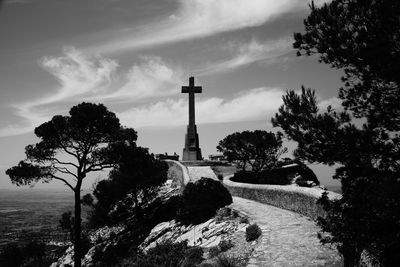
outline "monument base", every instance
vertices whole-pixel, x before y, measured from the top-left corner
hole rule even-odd
[[[185,146],[183,150],[183,154],[182,159],[184,161],[191,161],[202,160],[201,150],[199,146],[199,138],[197,133],[197,129],[196,125],[188,125],[187,129],[187,133],[185,136]]]
[[[201,154],[201,150],[200,148],[196,149],[190,149],[184,148],[183,151],[183,156],[182,160],[185,161],[192,161],[201,160],[203,159]]]

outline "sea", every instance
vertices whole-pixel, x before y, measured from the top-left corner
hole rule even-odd
[[[63,232],[59,225],[59,221],[63,212],[73,211],[74,203],[73,192],[59,189],[27,189],[18,189],[14,190],[0,189],[0,248],[9,243],[22,243],[33,240],[42,242],[53,241],[65,242],[68,238],[66,233]]]

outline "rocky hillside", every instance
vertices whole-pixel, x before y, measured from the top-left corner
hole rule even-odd
[[[185,193],[178,183],[169,180],[160,189],[157,196],[146,208],[144,219],[133,215],[115,225],[93,230],[89,233],[87,252],[82,261],[82,266],[144,266],[144,261],[150,261],[146,257],[161,246],[173,249],[173,244],[181,244],[188,251],[195,247],[200,253],[195,265],[201,264],[209,266],[219,266],[219,261],[235,261],[237,266],[245,266],[256,245],[256,241],[246,242],[246,230],[249,226],[249,221],[247,217],[229,206],[225,207],[213,212],[214,216],[198,224],[192,224],[184,223],[175,217],[177,213],[187,214],[188,210],[182,211],[182,207],[176,207],[177,203],[190,209],[197,209],[192,202],[189,206],[185,201]],[[72,245],[57,262],[53,263],[51,267],[62,266],[73,266],[73,252]],[[217,190],[214,184],[225,190],[219,182],[214,180],[204,183],[205,179],[201,179],[195,184],[208,185],[212,187],[206,191]],[[187,263],[172,266],[194,266],[190,258],[183,255],[182,258],[189,258]],[[199,203],[200,208],[194,213],[201,214],[204,210]],[[216,203],[211,198],[209,203]],[[231,200],[228,191],[226,192]],[[219,194],[210,194],[217,196]]]

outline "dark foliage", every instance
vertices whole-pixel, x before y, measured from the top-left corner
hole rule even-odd
[[[74,192],[75,203],[74,218],[74,241],[75,267],[81,266],[82,249],[81,245],[81,199],[80,195],[82,182],[88,173],[104,170],[115,166],[119,159],[119,152],[123,146],[136,146],[137,133],[132,129],[122,128],[118,119],[113,112],[108,111],[104,105],[84,102],[71,108],[68,116],[56,115],[49,121],[42,124],[35,129],[35,134],[41,142],[25,147],[26,159],[15,166],[7,170],[6,174],[10,176],[12,183],[19,185],[30,185],[39,181],[46,182],[53,180],[58,180],[62,182]]]
[[[74,219],[71,211],[70,211],[63,213],[59,222],[61,229],[66,232],[66,233],[69,237],[69,239],[73,244],[74,242]]]
[[[246,241],[248,241],[248,242],[256,240],[262,234],[262,230],[260,228],[257,224],[251,224],[253,225],[249,225],[246,229]]]
[[[324,236],[321,240],[325,243],[339,243],[338,249],[342,254],[353,253],[349,258],[355,258],[355,263],[363,249],[367,249],[372,254],[385,266],[395,266],[400,260],[400,256],[398,252],[400,249],[400,223],[399,219],[400,209],[400,182],[389,175],[385,176],[380,175],[375,176],[361,177],[346,185],[346,190],[343,199],[330,202],[325,194],[320,202],[328,212],[327,218],[319,218],[319,224],[325,232],[330,232],[333,236]],[[360,174],[364,171],[359,170]]]
[[[280,126],[291,139],[298,142],[298,148],[294,153],[299,159],[332,165],[337,163],[342,166],[336,170],[335,178],[341,180],[343,196],[342,200],[331,203],[325,197],[321,200],[328,212],[328,217],[319,221],[324,230],[332,234],[332,238],[322,238],[322,242],[337,243],[340,251],[344,256],[345,266],[357,266],[362,251],[366,250],[376,256],[384,266],[392,266],[399,262],[398,253],[392,252],[399,248],[400,226],[399,228],[400,215],[398,202],[400,193],[398,186],[400,174],[400,90],[399,65],[400,51],[400,2],[388,0],[335,0],[319,9],[311,4],[311,13],[305,21],[305,33],[296,33],[294,47],[298,49],[299,54],[319,54],[321,61],[344,71],[343,86],[338,93],[345,110],[340,113],[329,107],[323,112],[319,111],[314,91],[303,87],[300,96],[291,90],[283,98],[284,104],[271,122],[276,126]],[[353,118],[362,118],[355,124]]]
[[[382,127],[392,131],[400,130],[399,118],[400,114],[400,96],[398,87],[400,83],[400,52],[399,48],[400,32],[400,2],[389,0],[336,0],[319,8],[311,4],[311,13],[304,21],[306,33],[296,33],[294,47],[298,49],[298,54],[318,54],[322,62],[329,64],[333,67],[344,70],[345,74],[343,78],[344,87],[340,89],[339,97],[343,100],[343,106],[353,111],[356,117],[366,117],[373,127]]]
[[[22,250],[15,244],[10,244],[6,246],[5,246],[0,254],[0,260],[1,266],[4,266],[17,267],[21,266],[24,261],[23,254]]]
[[[51,259],[46,257],[46,248],[45,244],[32,241],[24,245],[19,246],[15,244],[10,244],[4,247],[0,254],[0,266],[15,267],[25,266],[28,267],[38,267],[47,266],[51,263]]]
[[[204,222],[211,218],[219,208],[223,207],[232,203],[232,198],[228,190],[218,181],[208,178],[202,178],[194,183],[189,183],[185,188],[182,195],[183,206],[178,210],[177,219],[185,224],[196,224]]]
[[[287,151],[286,148],[282,148],[282,135],[279,131],[277,134],[270,132],[259,130],[249,131],[237,132],[229,135],[219,142],[217,149],[218,151],[222,152],[229,162],[236,161],[241,169],[245,170],[247,166],[251,166],[253,172],[258,172],[264,169],[270,169],[274,167],[281,155]]]
[[[123,266],[131,266],[131,261],[128,261],[129,264],[125,265],[123,263],[127,257],[137,260],[136,258],[142,255],[138,250],[138,246],[143,242],[150,232],[153,227],[162,222],[174,219],[178,209],[181,205],[181,198],[177,196],[173,196],[163,202],[158,199],[151,201],[151,203],[143,208],[141,217],[135,216],[125,221],[127,230],[112,239],[113,245],[104,248],[100,247],[93,256],[93,260],[96,267]],[[135,254],[137,256],[130,257]]]
[[[282,185],[286,185],[291,183],[292,177],[289,175],[293,173],[286,169],[275,169],[271,170],[267,170],[259,172],[244,171],[240,171],[235,173],[231,180],[235,182],[245,183],[258,184],[265,184]]]
[[[295,159],[285,158],[280,160],[277,164],[277,168],[287,165],[292,164],[297,164],[298,166],[289,167],[289,170],[295,174],[300,175],[301,179],[296,181],[297,184],[301,186],[299,183],[310,181],[316,184],[317,185],[321,184],[320,183],[317,177],[313,171],[303,162],[298,159]]]
[[[97,185],[93,193],[97,200],[93,206],[93,210],[89,219],[91,226],[101,226],[105,224],[116,223],[133,214],[140,215],[142,211],[143,206],[156,196],[158,188],[166,181],[168,167],[166,163],[158,160],[144,148],[133,146],[120,148],[120,160],[115,168],[110,172],[109,179],[100,181]],[[111,214],[110,211],[116,207],[116,211]]]
[[[209,251],[209,257],[212,258],[218,256],[221,252],[220,248],[218,247],[220,246],[214,246],[210,248]]]
[[[233,242],[232,244],[231,240],[222,240],[218,245],[219,249],[220,247],[221,252],[224,252],[232,248],[233,246],[234,248]]]
[[[203,250],[199,247],[189,247],[185,241],[184,242],[176,243],[167,242],[159,244],[153,248],[149,249],[149,250],[146,254],[140,253],[136,255],[130,259],[125,261],[121,266],[146,267],[170,267],[174,266],[179,267],[193,267],[198,265],[203,259]]]
[[[237,267],[242,266],[244,265],[243,260],[238,257],[235,256],[219,255],[216,262],[218,267]]]

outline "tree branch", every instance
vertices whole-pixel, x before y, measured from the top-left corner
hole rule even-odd
[[[78,178],[78,176],[70,171],[66,168],[65,167],[61,167],[55,166],[53,164],[53,168],[62,173],[71,175],[74,176],[77,180]]]
[[[75,191],[75,188],[66,180],[60,177],[56,176],[53,174],[48,174],[52,177],[51,178],[58,180],[59,180],[65,183],[65,185],[66,185],[73,191]]]
[[[87,172],[96,171],[100,171],[105,169],[114,167],[114,164],[104,164],[106,165],[99,164],[95,164],[90,166],[85,170],[86,174]]]
[[[75,164],[71,162],[63,162],[59,160],[56,158],[49,158],[49,160],[51,160],[57,163],[58,164],[64,165],[68,165],[72,166],[76,168],[77,168],[79,167]]]

